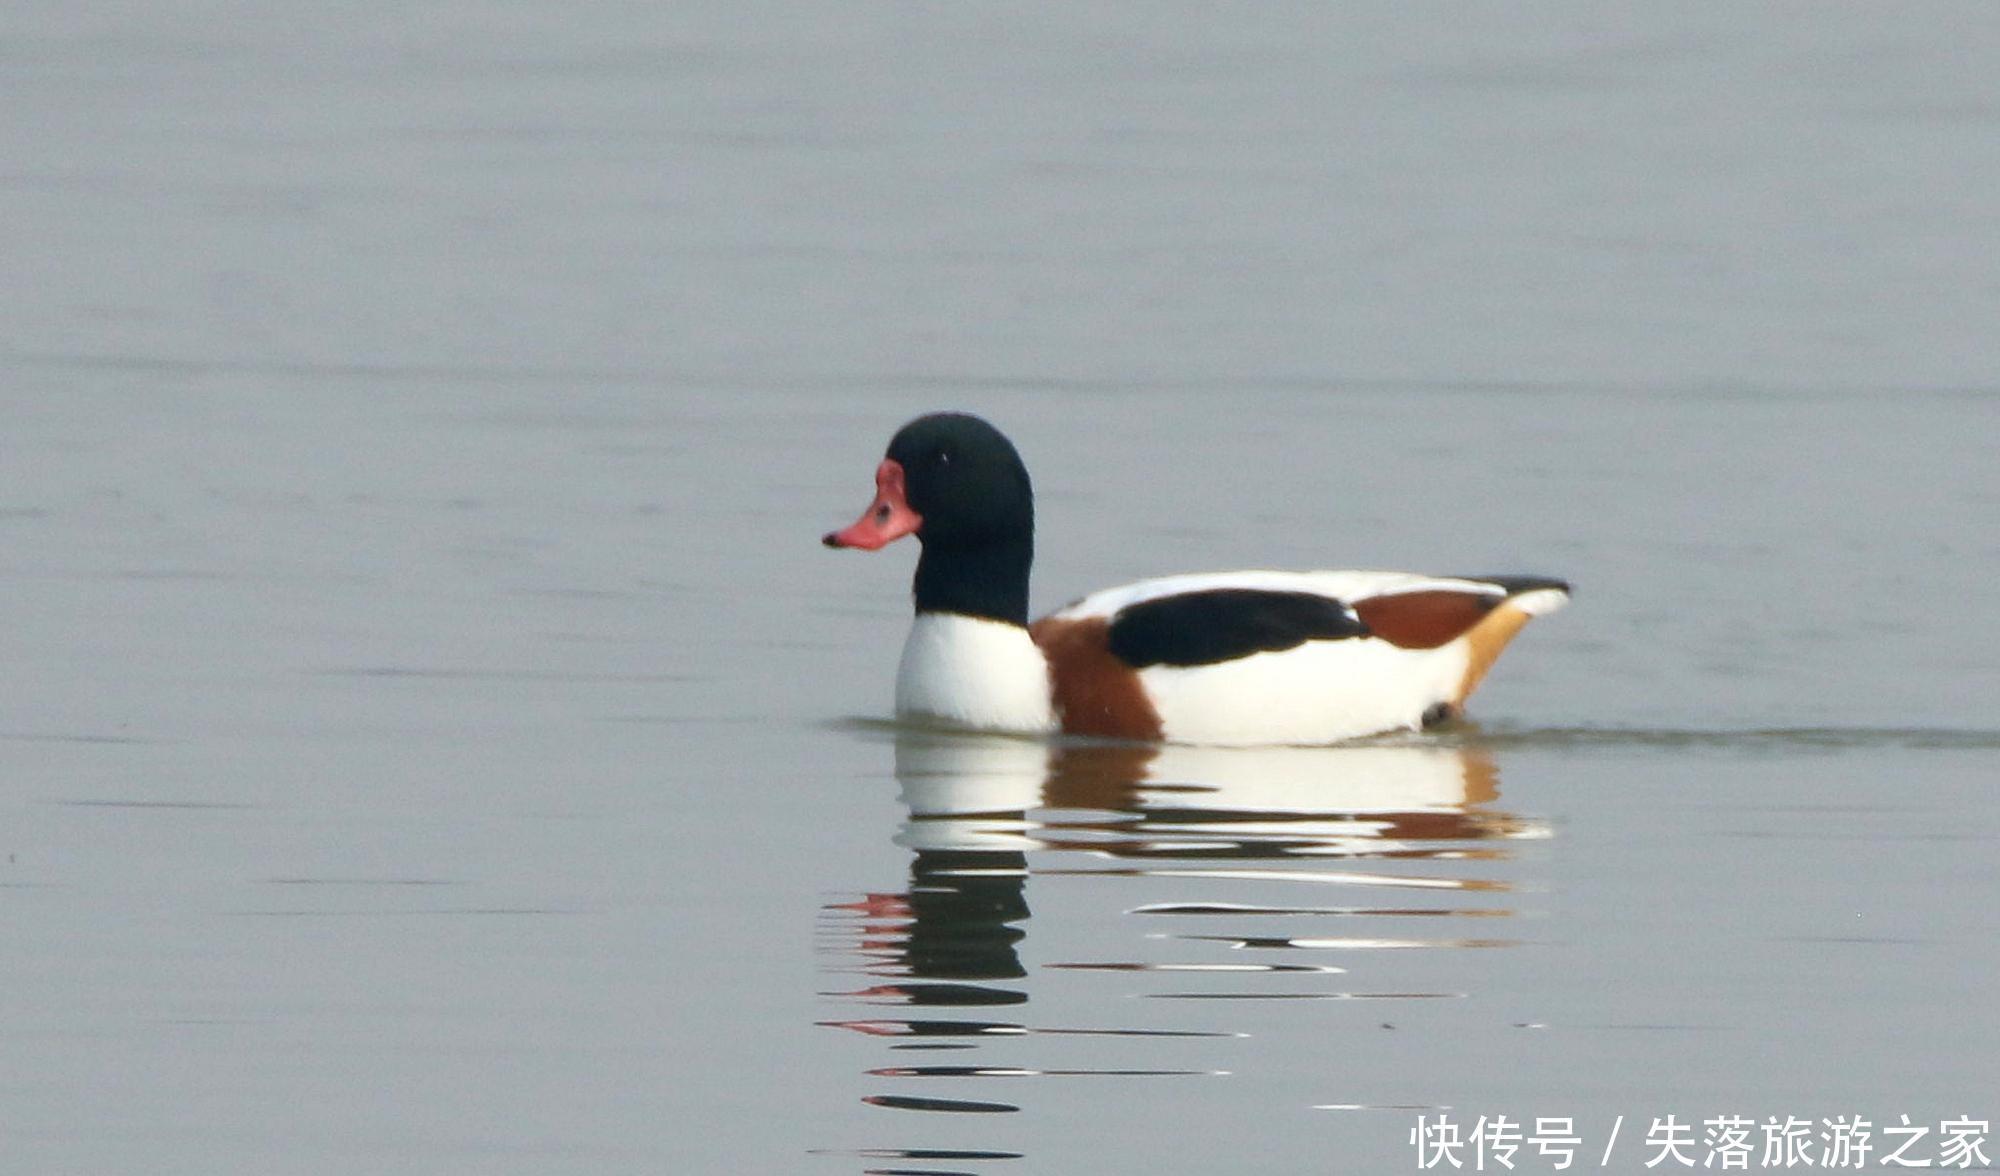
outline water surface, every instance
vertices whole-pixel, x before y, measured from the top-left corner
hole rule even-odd
[[[175,3],[126,12],[15,6],[1,50],[0,544],[8,671],[0,708],[0,1144],[23,1172],[1371,1171],[1411,1165],[1417,1116],[1571,1117],[1592,1161],[1616,1126],[1627,1169],[1653,1117],[1994,1118],[1997,855],[1995,350],[1996,24],[1983,6],[1484,10],[1072,10],[614,4],[560,9],[460,3],[303,13]],[[827,554],[815,538],[863,504],[882,444],[907,416],[945,406],[985,412],[1021,444],[1040,490],[1039,608],[1142,575],[1231,567],[1365,566],[1567,575],[1578,602],[1522,636],[1457,731],[1357,748],[1208,754],[954,738],[884,726],[912,553]]]

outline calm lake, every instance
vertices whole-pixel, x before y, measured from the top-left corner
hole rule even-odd
[[[1833,1166],[1850,1158],[1988,1167],[2000,1153],[2000,791],[2000,383],[2000,17],[1986,6],[1362,7],[773,5],[348,5],[314,11],[178,1],[129,9],[11,4],[0,40],[0,569],[7,669],[0,710],[0,1167],[31,1173],[1377,1172],[1420,1167],[1531,1171]],[[817,537],[854,517],[893,429],[939,407],[981,412],[1015,438],[1039,490],[1035,610],[1140,576],[1251,566],[1565,575],[1577,600],[1522,634],[1457,728],[1349,747],[1224,750],[1047,743],[899,728],[887,719],[915,549],[828,553]]]

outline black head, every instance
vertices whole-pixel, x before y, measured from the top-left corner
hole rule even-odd
[[[1033,496],[1029,475],[1014,446],[998,430],[980,418],[962,413],[939,413],[918,418],[897,431],[876,474],[878,495],[854,526],[825,536],[826,545],[874,550],[906,534],[916,534],[923,548],[913,583],[917,610],[957,613],[1026,624],[1028,575],[1033,555]]]
[[[916,535],[927,546],[961,547],[1018,541],[1033,545],[1033,496],[1029,475],[1013,444],[998,430],[981,418],[964,413],[940,413],[921,417],[904,426],[892,439],[885,456],[902,467],[908,505],[924,519]]]

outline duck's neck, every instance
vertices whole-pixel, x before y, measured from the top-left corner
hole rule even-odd
[[[926,542],[915,572],[913,587],[916,613],[952,613],[1026,627],[1028,619],[1028,584],[1033,555],[1032,535],[964,546],[933,541]]]

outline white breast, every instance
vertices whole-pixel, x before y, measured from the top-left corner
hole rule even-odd
[[[1046,659],[1022,626],[950,613],[921,613],[916,617],[904,646],[896,687],[896,709],[899,716],[931,718],[979,731],[1045,732],[1056,729]]]

